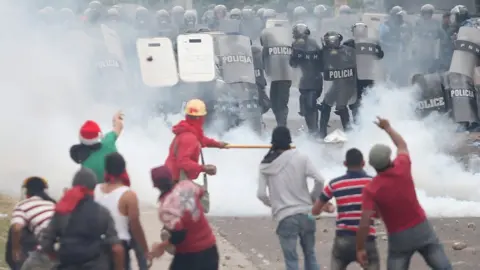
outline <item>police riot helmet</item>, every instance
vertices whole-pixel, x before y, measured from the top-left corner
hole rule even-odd
[[[181,6],[177,6],[179,5],[175,6],[171,9],[171,13],[174,14],[181,14],[183,16],[185,12],[185,9]]]
[[[136,20],[139,21],[146,21],[148,19],[149,15],[149,10],[144,7],[139,7],[136,9],[135,16]]]
[[[399,15],[399,13],[403,11],[403,8],[400,6],[395,6],[393,7],[392,7],[389,13],[390,16]]]
[[[298,6],[294,8],[293,13],[293,17],[296,18],[300,18],[305,17],[308,13],[307,9],[305,7],[301,6]]]
[[[156,12],[155,16],[158,23],[166,23],[170,22],[170,15],[168,11],[164,9],[161,9]]]
[[[71,9],[67,8],[62,8],[59,12],[59,18],[62,22],[66,22],[73,21],[75,19],[75,15],[73,11]]]
[[[256,14],[259,18],[263,18],[264,13],[266,9],[262,7],[263,8],[260,8],[258,9]]]
[[[214,13],[216,18],[218,19],[222,19],[226,17],[227,13],[227,9],[225,5],[216,5],[214,8]]]
[[[265,21],[269,19],[277,17],[276,16],[276,11],[272,9],[266,9],[263,13],[263,18]]]
[[[351,30],[354,37],[367,38],[368,36],[368,27],[365,23],[361,22],[358,22],[353,25]]]
[[[253,9],[243,8],[241,12],[241,15],[243,19],[252,19],[254,17],[254,13]]]
[[[107,17],[109,20],[118,19],[120,16],[119,10],[115,8],[111,8],[107,10]]]
[[[323,42],[325,47],[330,48],[339,48],[343,39],[343,36],[337,32],[333,31],[328,31],[323,37]]]
[[[100,19],[101,15],[100,11],[98,9],[94,9],[88,8],[84,11],[84,15],[85,17],[87,22],[91,23],[95,23],[96,22]]]
[[[88,4],[88,8],[93,9],[99,10],[102,9],[102,5],[101,2],[97,1],[92,1]]]
[[[208,24],[210,24],[214,23],[215,19],[214,11],[212,10],[208,10],[203,14],[202,19],[203,23]]]
[[[456,5],[451,11],[451,15],[450,20],[451,18],[451,23],[456,23],[458,24],[470,18],[469,12],[467,8],[465,6],[461,5]]]
[[[324,16],[327,12],[327,8],[323,5],[318,5],[314,7],[313,13],[315,16],[320,18]]]
[[[53,7],[49,6],[48,6],[43,9],[43,13],[47,14],[49,15],[54,13],[55,11],[55,9]]]
[[[240,9],[236,8],[235,8],[231,10],[229,16],[230,19],[239,20],[242,18],[242,11]]]
[[[347,5],[342,5],[339,7],[339,11],[338,9],[339,14],[350,14],[352,13],[352,9]]]
[[[422,17],[426,17],[431,18],[433,15],[435,11],[435,7],[433,5],[429,4],[426,4],[421,7],[420,12],[422,16]]]
[[[196,25],[197,21],[197,15],[196,10],[195,10],[189,9],[191,10],[187,10],[184,14],[184,23],[187,25]]]
[[[298,23],[293,26],[292,31],[293,38],[296,39],[308,37],[310,34],[310,30],[306,24],[302,23]]]

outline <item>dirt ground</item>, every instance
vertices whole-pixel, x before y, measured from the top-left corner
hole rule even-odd
[[[7,240],[8,235],[8,231],[10,224],[10,216],[12,212],[14,206],[16,202],[13,198],[6,196],[0,194],[0,257],[0,269],[8,269],[6,264],[4,260],[5,248],[5,244]]]
[[[283,263],[283,258],[275,231],[276,224],[272,221],[270,217],[212,217],[211,221],[218,229],[218,233],[224,237],[240,251],[246,255],[249,260],[251,260],[258,269],[278,270],[285,269]],[[480,218],[440,218],[431,220],[439,237],[441,240],[455,270],[476,270],[480,269],[480,238],[479,231],[476,230],[476,224],[480,224]],[[329,265],[332,242],[335,233],[334,229],[335,219],[327,217],[317,221],[316,249],[317,253],[317,257],[323,269],[328,269]],[[382,264],[382,269],[385,269],[385,264],[387,245],[385,233],[382,225],[380,223],[377,242],[381,256]],[[424,270],[429,269],[425,264],[419,255],[415,255],[411,263],[410,269],[417,270]],[[464,243],[467,246],[461,250],[454,250],[453,247],[456,242]],[[357,265],[351,265],[348,269],[362,269]]]

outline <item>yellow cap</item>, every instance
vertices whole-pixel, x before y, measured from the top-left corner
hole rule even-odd
[[[189,101],[188,101],[185,107],[185,114],[191,116],[205,116],[207,113],[206,106],[204,102],[202,100],[198,99],[193,99]]]

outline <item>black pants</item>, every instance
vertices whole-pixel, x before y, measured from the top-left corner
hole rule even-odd
[[[299,114],[304,117],[309,133],[313,134],[318,133],[318,120],[319,114],[318,116],[317,100],[321,95],[322,89],[318,90],[314,89],[299,89],[300,93],[299,102],[300,111]]]
[[[319,134],[321,138],[325,138],[327,136],[328,132],[328,125],[330,117],[332,107],[331,106],[327,104],[322,102],[320,106],[320,113],[319,130]],[[344,131],[348,131],[350,128],[350,116],[348,108],[346,106],[338,107],[337,105],[335,113],[336,114],[340,116],[341,123],[344,130]]]
[[[288,105],[290,93],[290,89],[292,82],[289,80],[283,80],[281,81],[272,81],[270,87],[270,97],[272,112],[274,113],[277,124],[277,126],[287,126],[287,121],[289,109],[288,110]]]
[[[170,266],[170,270],[219,270],[219,256],[217,247],[216,245],[201,252],[193,253],[175,254]]]

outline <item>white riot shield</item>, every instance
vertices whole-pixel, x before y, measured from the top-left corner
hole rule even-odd
[[[289,21],[284,19],[268,19],[266,22],[266,24],[265,28],[280,27],[290,27]]]
[[[380,26],[386,19],[388,15],[387,14],[375,13],[364,13],[361,18],[362,22],[366,24],[369,32],[367,36],[377,39],[379,38],[379,30]]]
[[[178,66],[180,79],[185,82],[206,82],[213,81],[216,75],[214,45],[213,38],[210,34],[200,33],[202,34],[196,34],[178,35],[177,40]]]
[[[122,66],[126,67],[127,66],[124,52],[122,46],[122,44],[118,35],[114,30],[103,24],[101,24],[101,29],[103,36],[105,45],[106,45],[108,52],[112,54],[117,56],[120,61],[122,62]]]
[[[163,36],[162,38],[138,39],[136,44],[138,57],[140,62],[140,68],[143,82],[148,86],[153,87],[168,87],[177,84],[179,80],[178,78],[177,67],[172,43],[170,39]]]
[[[371,39],[355,38],[356,46],[356,51],[357,71],[357,75],[358,79],[363,80],[373,80],[375,81],[383,79],[383,72],[380,60],[377,56],[378,51],[377,46],[377,42]]]
[[[471,27],[460,27],[457,38],[455,42],[455,50],[453,54],[449,71],[452,72],[461,74],[471,78],[473,78],[474,70],[476,66],[478,57],[480,56],[480,29],[475,28]]]

